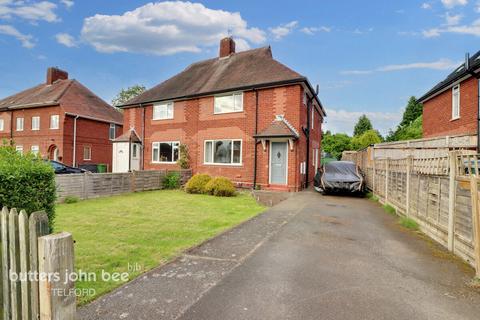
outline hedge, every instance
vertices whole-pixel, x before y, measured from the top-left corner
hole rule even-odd
[[[207,174],[195,174],[194,176],[189,179],[185,186],[185,191],[188,193],[200,194],[205,193],[205,187],[207,184],[211,179],[211,177]]]
[[[215,177],[208,182],[205,187],[205,192],[212,195],[216,196],[227,197],[235,196],[236,194],[236,190],[234,184],[228,178],[224,177]]]
[[[13,146],[0,146],[0,207],[6,206],[10,208],[24,209],[28,214],[42,210],[48,214],[50,230],[52,231],[54,222],[55,212],[56,189],[55,182],[55,174],[52,167],[41,159],[31,154],[23,155],[17,152]]]

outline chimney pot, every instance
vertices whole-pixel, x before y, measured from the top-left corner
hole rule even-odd
[[[223,38],[220,42],[220,47],[219,54],[220,58],[229,56],[234,53],[235,53],[235,42],[232,37],[225,37],[227,38]]]
[[[51,67],[47,69],[47,71],[46,84],[50,85],[54,83],[55,81],[60,80],[64,80],[68,79],[68,73],[65,71],[58,68],[52,67]]]

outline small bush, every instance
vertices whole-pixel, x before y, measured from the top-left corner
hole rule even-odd
[[[79,202],[80,199],[78,197],[72,196],[67,196],[66,198],[65,196],[64,203],[69,204],[71,204]]]
[[[189,169],[190,167],[190,162],[189,153],[187,145],[183,144],[182,143],[179,147],[179,159],[177,160],[177,164],[183,169]]]
[[[54,222],[56,193],[55,176],[53,168],[47,163],[38,157],[31,154],[22,155],[15,150],[15,147],[5,145],[0,147],[0,207],[5,206],[20,210],[24,209],[28,214],[42,210],[46,212],[48,217],[50,230],[52,231]]]
[[[163,179],[162,184],[164,189],[178,189],[180,186],[180,174],[177,172],[168,172]]]
[[[236,194],[236,190],[234,185],[233,184],[228,178],[222,177],[215,177],[208,182],[205,188],[206,193],[216,196],[220,196],[227,197],[233,196]]]
[[[205,193],[205,187],[207,184],[212,178],[207,174],[195,174],[194,176],[189,179],[185,186],[185,190],[187,193],[200,194]]]
[[[396,209],[390,205],[388,204],[384,204],[386,205],[383,205],[384,210],[388,213],[392,215],[395,215],[396,213]]]
[[[404,227],[408,229],[414,230],[418,230],[419,228],[419,227],[418,223],[414,220],[410,218],[405,217],[401,217],[400,220],[400,224]]]

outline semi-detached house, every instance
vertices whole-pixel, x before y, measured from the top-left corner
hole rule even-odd
[[[308,79],[272,58],[271,48],[267,47],[235,53],[235,41],[231,38],[221,39],[218,57],[192,64],[183,71],[131,100],[123,106],[125,135],[121,137],[119,142],[130,141],[130,159],[124,157],[124,150],[119,147],[113,158],[125,159],[123,170],[147,169],[176,169],[180,145],[185,144],[189,151],[190,165],[194,173],[207,173],[213,176],[224,176],[230,178],[240,187],[296,191],[302,189],[312,180],[320,164],[321,130],[325,111]]]

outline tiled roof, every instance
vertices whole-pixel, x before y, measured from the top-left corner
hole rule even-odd
[[[76,80],[69,79],[55,81],[52,85],[45,84],[41,84],[8,97],[0,100],[0,110],[17,109],[21,109],[45,106],[60,105],[64,110],[67,113],[114,123],[123,124],[123,115]]]
[[[134,129],[132,127],[131,129],[125,132],[120,136],[116,138],[113,142],[130,142],[128,141],[135,142],[141,142],[141,140]]]
[[[282,117],[279,117],[272,122],[269,126],[254,136],[254,137],[259,138],[264,138],[285,137],[290,137],[298,139],[299,135],[297,131]]]

